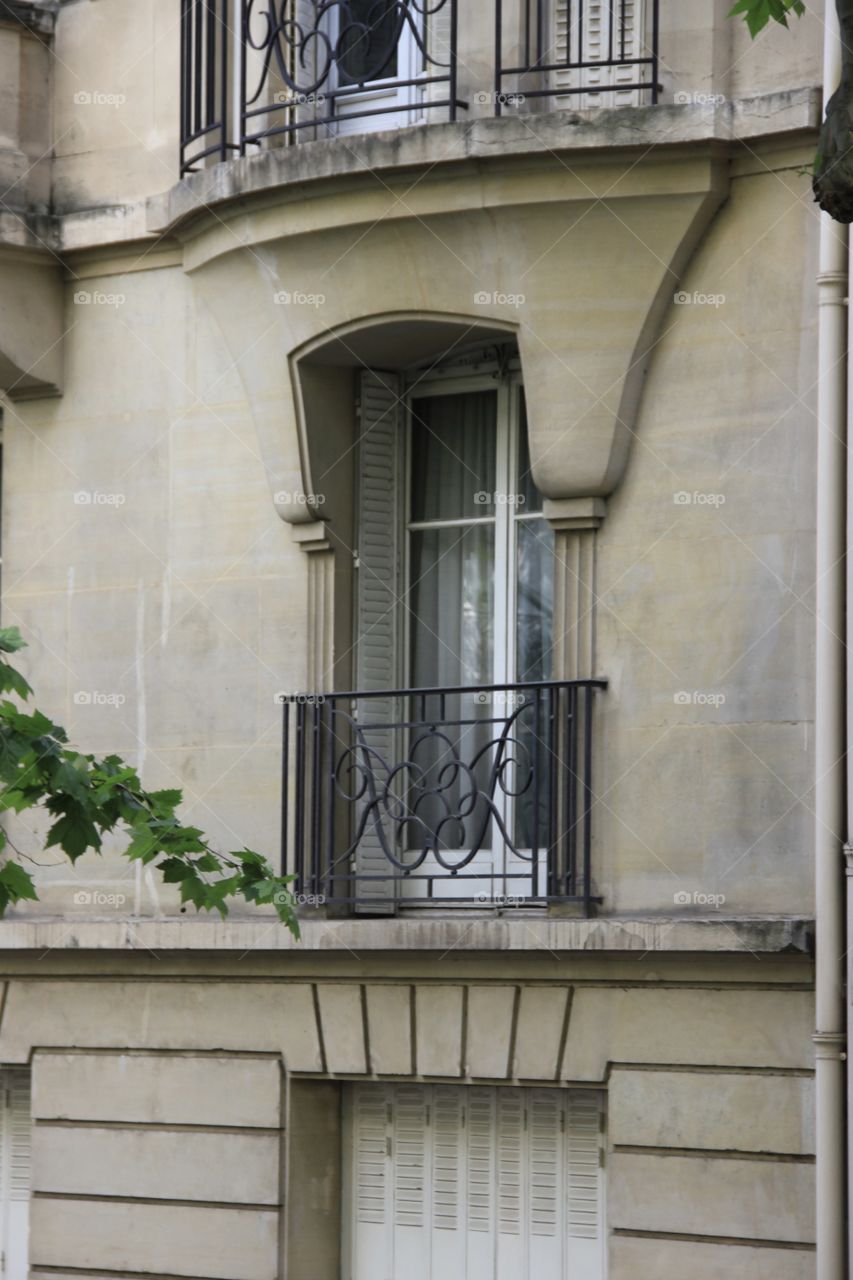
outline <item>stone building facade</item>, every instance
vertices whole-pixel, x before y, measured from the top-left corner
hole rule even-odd
[[[806,177],[820,116],[822,30],[815,12],[752,43],[721,0],[539,6],[484,0],[405,5],[293,6],[312,43],[254,13],[248,50],[227,3],[7,2],[0,14],[2,211],[3,623],[21,626],[37,700],[85,749],[126,755],[150,785],[183,787],[186,813],[223,846],[285,852],[300,877],[301,942],[261,910],[198,920],[155,877],[108,851],[70,866],[43,849],[39,824],[16,822],[16,844],[38,860],[40,900],[0,921],[0,1065],[6,1075],[4,1247],[9,1278],[45,1279],[150,1277],[216,1280],[639,1280],[804,1280],[814,1274],[812,843],[817,224]],[[382,845],[396,811],[374,799],[379,759],[406,760],[413,732],[459,746],[460,720],[494,762],[516,726],[539,790],[465,768],[493,816],[461,881],[446,868],[476,843],[457,772],[448,791],[455,833],[408,875],[421,835],[402,838],[401,868]],[[374,75],[345,24],[394,44]],[[428,684],[458,702],[418,707],[408,691]],[[352,766],[365,793],[322,780]],[[464,481],[434,456],[450,440]],[[318,48],[337,50],[321,79]],[[421,827],[436,830],[434,791]]]

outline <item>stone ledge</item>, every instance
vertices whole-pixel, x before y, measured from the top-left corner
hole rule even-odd
[[[270,918],[216,920],[124,919],[120,921],[9,919],[0,922],[0,951],[85,951],[334,952],[507,952],[610,953],[633,952],[776,955],[784,953],[808,956],[812,951],[813,920],[787,917],[637,917],[600,920],[512,919],[461,918],[302,920],[302,941],[296,942],[286,928]]]
[[[259,194],[347,176],[363,179],[367,175],[498,160],[596,152],[603,156],[625,150],[719,143],[738,143],[817,130],[820,120],[820,90],[803,88],[741,100],[587,110],[568,110],[428,124],[361,135],[348,135],[343,146],[339,139],[326,139],[221,163],[184,179],[167,192],[148,200],[148,232],[162,234],[213,206]]]

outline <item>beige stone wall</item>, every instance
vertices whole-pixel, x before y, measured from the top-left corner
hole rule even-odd
[[[550,159],[496,172],[436,173],[402,204],[393,186],[339,188],[333,207],[325,195],[261,208],[250,219],[225,208],[180,251],[140,243],[106,255],[76,254],[66,286],[65,389],[62,397],[14,403],[6,415],[5,620],[20,625],[32,646],[25,659],[41,705],[90,750],[117,750],[139,763],[149,785],[185,787],[188,815],[225,846],[247,843],[277,854],[280,792],[279,692],[303,689],[326,665],[309,646],[308,614],[315,618],[327,588],[309,588],[309,561],[278,517],[270,490],[304,484],[288,356],[341,322],[402,308],[422,317],[425,288],[441,314],[471,314],[472,285],[526,286],[523,314],[486,308],[482,323],[519,324],[538,478],[555,495],[570,484],[604,484],[611,460],[627,442],[624,477],[597,535],[594,673],[612,682],[597,702],[595,880],[608,910],[669,912],[722,896],[732,912],[804,912],[811,894],[809,786],[813,622],[808,600],[813,530],[814,217],[798,167],[810,152],[807,140],[734,152],[728,201],[708,222],[725,192],[704,160],[609,162],[631,168],[618,215],[583,201],[579,173]],[[77,914],[156,913],[170,903],[151,875],[91,858],[73,873],[61,864],[41,870],[47,910]],[[325,476],[332,541],[347,558],[351,484],[335,480],[314,441],[330,438],[327,422],[311,418],[301,456]],[[342,252],[323,308],[275,306],[278,285],[311,288]],[[646,331],[655,335],[645,385],[632,388],[634,346]],[[345,574],[336,623],[338,652],[348,652]],[[577,236],[565,233],[566,207],[583,220]],[[23,830],[23,848],[37,850],[41,835]],[[234,248],[241,236],[256,241],[251,254]],[[786,269],[777,270],[777,245],[785,241]],[[497,278],[491,254],[495,234],[501,251]],[[675,180],[684,192],[672,201],[665,186]],[[457,213],[437,212],[452,193]],[[616,379],[624,394],[602,396]],[[568,362],[582,358],[581,382]],[[642,240],[655,227],[654,253]]]
[[[44,979],[9,976],[0,1026],[0,1061],[32,1063],[34,1120],[32,1275],[64,1274],[66,1269],[253,1280],[330,1280],[337,1275],[341,1200],[340,1085],[351,1079],[413,1079],[604,1086],[607,1098],[606,1188],[609,1276],[679,1275],[689,1245],[692,1275],[711,1280],[737,1262],[750,1275],[806,1278],[813,1268],[811,994],[803,962],[773,960],[657,960],[653,978],[633,959],[565,962],[561,975],[550,957],[534,958],[520,980],[499,956],[436,962],[430,980],[416,975],[416,959],[399,956],[336,963],[334,977],[322,961],[295,958],[282,966],[255,956],[247,972],[219,956],[196,962],[154,961],[107,956],[51,959]],[[415,1027],[416,1044],[406,1043],[406,1027]],[[98,975],[121,969],[121,981]]]

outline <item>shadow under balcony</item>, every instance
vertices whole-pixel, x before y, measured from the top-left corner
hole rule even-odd
[[[293,890],[300,904],[368,914],[397,914],[426,909],[539,907],[560,904],[588,917],[594,910],[592,851],[594,700],[607,681],[592,680],[298,695],[284,697],[282,846],[284,871],[294,876]]]

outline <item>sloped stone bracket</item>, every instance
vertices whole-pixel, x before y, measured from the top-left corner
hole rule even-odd
[[[61,389],[63,342],[63,287],[60,265],[53,255],[14,250],[0,251],[0,274],[3,278],[0,293],[0,390],[12,400],[59,393]]]
[[[291,524],[349,519],[350,478],[346,469],[355,432],[344,407],[358,367],[404,368],[430,358],[443,325],[451,347],[490,333],[516,336],[525,381],[533,473],[548,500],[606,497],[618,485],[627,466],[645,371],[685,267],[728,190],[726,150],[711,138],[678,145],[559,153],[551,147],[457,163],[436,163],[378,175],[363,171],[289,190],[284,174],[274,202],[270,190],[221,205],[214,217],[199,211],[184,229],[185,266],[222,333],[250,401],[272,493],[298,493],[299,499],[276,509]]]

